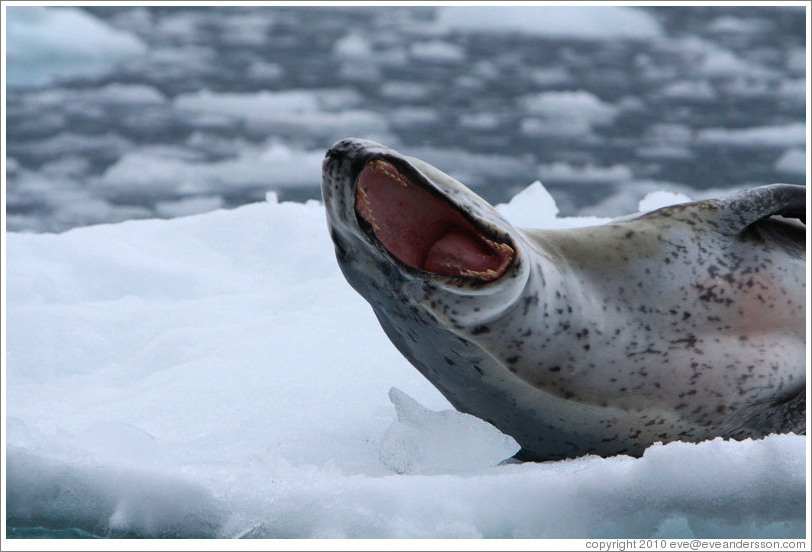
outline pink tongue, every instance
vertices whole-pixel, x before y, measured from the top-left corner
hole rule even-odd
[[[442,274],[460,274],[468,272],[482,272],[495,266],[493,253],[487,249],[484,244],[473,235],[456,228],[452,228],[432,245],[428,251],[422,268],[427,271]]]

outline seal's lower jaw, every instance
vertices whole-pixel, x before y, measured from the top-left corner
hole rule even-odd
[[[504,274],[515,255],[513,248],[502,240],[487,236],[450,204],[408,178],[391,163],[380,159],[374,159],[367,163],[357,178],[355,197],[355,212],[391,255],[407,266],[435,275],[470,277],[487,282],[495,280]]]

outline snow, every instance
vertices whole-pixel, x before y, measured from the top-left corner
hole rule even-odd
[[[218,196],[203,196],[199,197],[189,197],[174,201],[160,201],[156,203],[155,208],[156,214],[164,218],[170,218],[208,212],[222,208],[224,204],[222,197]]]
[[[107,69],[111,64],[142,55],[147,51],[146,45],[134,35],[115,29],[88,13],[77,8],[49,8],[26,6],[8,6],[7,11],[7,82],[10,87],[23,87],[41,85],[65,76],[84,75],[93,75]]]
[[[7,234],[7,507],[9,526],[73,527],[103,535],[207,537],[441,537],[534,538],[746,536],[801,536],[804,530],[805,436],[784,435],[756,441],[653,445],[641,459],[589,457],[549,463],[501,463],[515,452],[515,443],[484,422],[458,412],[393,348],[366,303],[347,285],[336,264],[321,203],[278,203],[272,193],[267,202],[168,220],[146,220],[85,227],[58,234]],[[517,224],[560,228],[606,221],[598,218],[560,218],[553,198],[538,182],[498,209]],[[663,194],[644,199],[651,208],[686,198]]]
[[[663,35],[663,30],[655,18],[643,11],[633,8],[592,6],[588,8],[559,6],[465,7],[444,7],[437,17],[437,26],[443,32],[482,33],[486,34],[510,32],[550,38],[581,40],[610,40],[615,39],[646,40],[655,39]]]

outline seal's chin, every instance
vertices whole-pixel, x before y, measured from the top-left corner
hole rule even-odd
[[[360,220],[364,221],[387,251],[405,265],[437,275],[470,277],[489,282],[499,278],[506,270],[515,255],[513,248],[497,238],[488,237],[451,205],[406,177],[393,164],[381,159],[374,159],[365,166],[357,178],[355,200],[355,211]]]

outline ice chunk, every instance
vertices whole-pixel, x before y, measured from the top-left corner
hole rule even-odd
[[[466,57],[464,48],[451,43],[440,41],[432,41],[428,42],[416,42],[412,45],[411,50],[412,55],[416,58],[423,61],[440,62],[458,62],[463,61]]]
[[[333,49],[333,54],[339,57],[352,59],[355,60],[368,58],[372,57],[373,51],[373,47],[367,39],[358,33],[351,33],[335,42]]]
[[[742,59],[732,52],[727,50],[712,48],[705,56],[698,68],[700,74],[710,77],[730,77],[745,76],[757,78],[771,77],[776,76],[776,72],[750,60]]]
[[[312,90],[289,90],[278,92],[263,91],[255,93],[220,93],[203,90],[179,95],[173,101],[174,108],[183,112],[192,119],[203,114],[225,116],[242,121],[251,132],[262,134],[287,134],[325,137],[325,141],[334,140],[346,136],[361,135],[373,138],[388,130],[388,124],[384,116],[356,107],[363,102],[358,93],[348,88]]]
[[[705,80],[692,81],[690,80],[677,80],[666,85],[660,93],[666,98],[702,102],[711,102],[718,99],[718,94],[709,81]]]
[[[144,54],[147,49],[143,42],[134,35],[111,27],[86,11],[76,8],[48,8],[28,6],[9,6],[6,13],[8,18],[7,29],[7,79],[9,86],[37,86],[61,77],[95,74],[106,69],[111,63]]]
[[[239,189],[247,190],[277,186],[291,186],[314,187],[318,186],[323,155],[321,151],[298,150],[274,139],[258,146],[245,145],[235,157],[208,162],[190,158],[184,151],[176,152],[147,147],[128,152],[106,170],[99,184],[108,193],[114,195],[123,189],[131,197],[163,197],[187,194],[216,195],[224,191]],[[200,207],[196,212],[211,210],[211,204],[201,207],[200,203],[190,199],[190,206]],[[173,216],[170,208],[164,215]],[[191,212],[184,208],[178,214]]]
[[[585,226],[606,222],[610,219],[595,217],[557,217],[559,210],[553,197],[539,181],[535,181],[529,186],[514,196],[509,203],[496,205],[496,209],[515,226],[531,228],[567,228]]]
[[[514,225],[532,227],[544,223],[550,223],[554,221],[559,211],[554,198],[538,179],[522,191],[514,196],[509,203],[497,205],[496,209]]]
[[[590,92],[581,90],[577,91],[554,91],[528,95],[520,98],[519,104],[530,113],[538,114],[550,119],[569,119],[582,120],[590,124],[597,125],[609,124],[613,121],[619,110],[616,106],[606,103]]]
[[[704,144],[745,147],[773,147],[778,148],[804,145],[806,138],[806,130],[804,122],[741,128],[708,128],[700,130],[697,137],[699,143]]]
[[[388,429],[381,442],[380,459],[392,471],[403,474],[428,474],[473,472],[494,466],[514,455],[520,448],[513,438],[502,433],[492,425],[474,416],[453,410],[433,411],[426,408],[404,392],[394,387],[388,393],[397,413],[397,420]]]
[[[548,6],[474,7],[444,7],[438,15],[438,27],[444,31],[488,33],[499,33],[510,32],[549,38],[567,38],[581,40],[598,40],[621,39],[645,40],[659,38],[663,33],[662,28],[654,17],[641,10],[625,7],[596,7]]]
[[[628,181],[634,177],[632,171],[627,165],[617,164],[606,167],[593,165],[589,163],[584,166],[580,166],[559,162],[549,164],[541,164],[538,169],[538,177],[547,182],[563,182],[575,184],[583,184]]]
[[[800,148],[794,148],[784,152],[776,162],[775,165],[776,170],[787,173],[804,174],[806,170],[806,158],[805,151]]]

